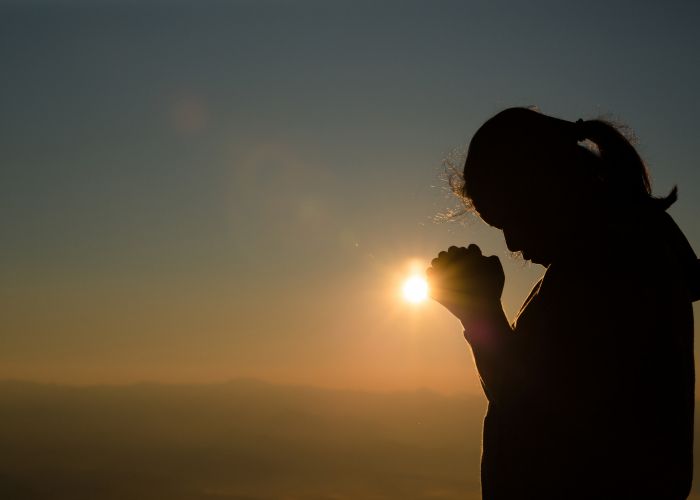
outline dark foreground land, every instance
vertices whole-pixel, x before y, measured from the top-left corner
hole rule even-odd
[[[480,449],[480,427],[485,403],[478,397],[446,397],[427,391],[381,394],[279,386],[248,380],[213,385],[173,386],[143,384],[128,386],[65,387],[16,382],[0,382],[0,498],[17,500],[34,499],[229,500],[306,499],[453,499],[470,500],[479,498],[478,468]]]
[[[0,499],[100,500],[104,499],[157,500],[285,500],[479,499],[480,427],[485,406],[482,398],[463,396],[446,397],[429,391],[376,393],[279,386],[251,380],[241,380],[223,384],[184,386],[145,384],[126,386],[69,387],[0,381]]]

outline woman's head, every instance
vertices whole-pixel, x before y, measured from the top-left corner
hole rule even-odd
[[[606,214],[654,206],[665,209],[675,200],[675,190],[665,199],[652,198],[648,174],[642,161],[630,142],[610,123],[598,120],[572,122],[548,116],[528,108],[509,108],[497,114],[482,125],[471,140],[458,193],[487,223],[503,229],[510,251],[523,251],[524,257],[543,263],[550,261],[557,245],[566,240],[566,232],[594,214]],[[591,141],[597,152],[579,143],[584,140]]]

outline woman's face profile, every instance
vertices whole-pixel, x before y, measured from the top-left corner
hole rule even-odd
[[[547,266],[557,254],[564,241],[566,218],[563,213],[563,207],[556,208],[552,206],[552,200],[547,200],[540,196],[532,196],[527,199],[514,194],[510,196],[497,197],[501,200],[493,199],[491,203],[483,203],[476,207],[479,216],[488,224],[502,231],[509,251],[521,253],[524,259]]]
[[[486,223],[503,231],[508,250],[521,253],[525,259],[545,266],[565,254],[578,239],[575,235],[590,225],[586,220],[589,216],[585,210],[592,195],[589,184],[581,175],[588,168],[579,168],[580,152],[575,142],[562,140],[560,144],[543,140],[549,129],[536,120],[531,127],[521,127],[514,132],[512,127],[494,127],[493,122],[488,128],[477,133],[470,144],[463,177],[468,188],[465,192],[476,211]]]
[[[486,218],[485,221],[503,232],[506,245],[509,251],[514,253],[519,252],[524,259],[540,264],[546,265],[550,262],[552,250],[547,244],[550,239],[547,235],[542,232],[543,228],[522,214],[517,218],[510,218],[498,224],[490,223]]]

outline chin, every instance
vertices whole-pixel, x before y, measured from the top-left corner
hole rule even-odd
[[[546,267],[551,263],[551,260],[543,256],[536,253],[532,253],[525,251],[522,252],[522,257],[526,260],[536,264],[542,265]]]

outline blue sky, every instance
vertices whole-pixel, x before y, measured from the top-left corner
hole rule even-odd
[[[4,333],[0,342],[5,376],[72,381],[105,381],[149,378],[207,380],[246,375],[335,383],[330,371],[339,370],[338,385],[429,386],[448,389],[474,387],[475,381],[452,382],[469,361],[451,319],[434,305],[410,312],[377,298],[411,258],[425,263],[447,245],[475,242],[503,258],[507,271],[506,309],[512,313],[542,269],[507,258],[501,235],[477,222],[435,224],[434,216],[452,205],[440,180],[442,158],[463,146],[481,123],[499,110],[514,105],[537,105],[545,113],[572,120],[602,115],[622,120],[635,131],[659,195],[678,185],[681,197],[671,211],[696,249],[700,247],[700,187],[697,160],[700,72],[700,6],[695,2],[296,2],[286,1],[172,2],[66,1],[0,2],[0,207],[1,260]],[[408,348],[406,338],[385,331],[415,330]],[[400,368],[387,368],[389,356],[398,356]],[[359,378],[356,359],[370,360]]]

